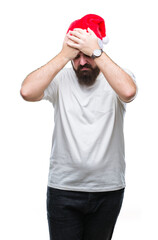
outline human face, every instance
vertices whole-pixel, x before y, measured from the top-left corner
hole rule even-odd
[[[95,62],[92,58],[86,55],[81,52],[79,52],[79,53],[74,60],[73,58],[72,65],[74,70],[77,76],[79,83],[82,85],[90,86],[94,84],[98,75],[100,71]]]

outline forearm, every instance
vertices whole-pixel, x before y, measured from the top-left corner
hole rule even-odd
[[[45,90],[56,75],[67,63],[69,61],[68,57],[67,59],[61,51],[60,53],[46,64],[40,68],[29,74],[23,82],[22,85],[21,90],[20,92],[23,98],[28,101],[38,101],[43,97],[44,91]]]
[[[95,59],[95,61],[97,65],[111,86],[121,99],[126,102],[131,102],[134,97],[136,93],[137,88],[136,85],[131,77],[122,69],[110,59],[106,53],[103,53],[100,57]]]
[[[136,86],[132,78],[122,69],[110,59],[106,53],[104,53],[99,57],[94,59],[95,62],[111,86],[118,95],[123,101],[128,102],[132,101],[136,93]],[[93,51],[100,48],[98,44],[98,40],[96,36],[92,30],[88,28],[88,32],[85,31],[81,29],[75,29],[74,31],[70,31],[70,35],[68,35],[68,37],[71,41],[71,43],[69,43],[69,46],[79,49],[80,51],[89,56],[92,56]]]

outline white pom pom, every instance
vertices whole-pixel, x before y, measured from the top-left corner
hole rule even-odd
[[[99,37],[98,39],[98,44],[101,49],[103,49],[103,42]]]
[[[109,42],[109,38],[107,36],[102,39],[103,43],[103,44],[107,44]]]

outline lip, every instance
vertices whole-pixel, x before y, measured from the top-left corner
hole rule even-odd
[[[87,68],[85,67],[81,69],[81,71],[90,70],[90,68]]]

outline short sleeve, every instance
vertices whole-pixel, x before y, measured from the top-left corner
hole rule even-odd
[[[54,105],[56,101],[58,95],[59,85],[60,78],[60,74],[59,72],[56,76],[51,82],[45,90],[44,93],[43,100],[48,100]]]
[[[131,71],[127,69],[123,69],[133,80],[136,85],[137,86],[136,80],[135,76]],[[126,102],[122,101],[119,97],[118,94],[117,96],[119,100],[122,104],[125,109],[126,109]],[[138,91],[138,87],[137,87],[137,91]],[[137,93],[136,94],[137,96]],[[136,96],[135,95],[135,97],[136,97]]]

